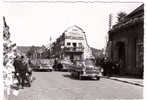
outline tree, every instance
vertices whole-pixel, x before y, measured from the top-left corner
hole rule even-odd
[[[50,58],[50,50],[49,49],[45,49],[42,54],[42,58]]]
[[[32,46],[29,51],[28,51],[26,55],[27,55],[28,59],[29,58],[33,57],[33,55],[35,52],[35,48],[36,47]]]
[[[121,22],[123,22],[124,18],[128,15],[124,12],[119,12],[121,13],[118,13],[117,17],[118,23]]]
[[[2,70],[3,78],[2,78],[3,80],[1,81],[4,87],[2,91],[1,89],[2,92],[4,90],[3,94],[1,94],[5,96],[1,96],[0,99],[2,98],[2,99],[6,100],[10,99],[7,97],[9,97],[8,95],[13,92],[14,94],[14,88],[12,89],[13,84],[14,86],[14,76],[13,72],[15,71],[15,67],[13,65],[14,60],[16,56],[16,43],[13,43],[10,38],[11,35],[9,31],[9,27],[6,22],[5,17],[3,17],[4,26],[3,27],[3,66]]]

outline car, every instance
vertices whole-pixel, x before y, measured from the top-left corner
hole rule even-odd
[[[39,70],[47,71],[51,72],[53,69],[51,65],[47,64],[40,64],[40,66]]]
[[[61,59],[57,59],[59,60],[56,60],[53,66],[53,67],[55,71],[69,71],[71,66],[74,64],[69,60]]]
[[[100,80],[101,75],[102,77],[101,67],[96,66],[94,62],[91,60],[77,60],[79,61],[75,61],[74,65],[71,70],[71,72],[70,72],[72,77],[77,77],[78,79],[82,79],[83,77],[94,78],[98,80]]]
[[[34,62],[32,65],[34,65],[32,67],[34,71],[47,71],[51,72],[53,70],[52,65],[52,63],[50,59],[38,59],[35,61]]]
[[[57,60],[56,60],[53,66],[54,70],[57,71],[69,71],[70,67],[74,64],[69,60],[59,59]]]
[[[62,66],[62,70],[65,71],[70,71],[71,67],[73,64],[71,61],[72,60],[61,60],[60,62]]]

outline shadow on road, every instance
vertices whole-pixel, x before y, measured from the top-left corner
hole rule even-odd
[[[64,74],[62,75],[66,78],[69,78],[73,80],[85,81],[90,81],[88,80],[92,81],[96,81],[96,79],[94,79],[86,77],[82,77],[82,79],[80,80],[76,77],[73,77],[69,74]]]
[[[138,76],[139,77],[135,76],[125,76],[121,75],[123,76],[118,75],[114,75],[110,77],[124,78],[133,79],[144,79],[142,78]]]
[[[40,70],[34,69],[33,72],[50,72],[52,71],[44,70]]]

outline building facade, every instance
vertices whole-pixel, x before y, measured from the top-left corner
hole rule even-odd
[[[58,58],[64,59],[75,60],[82,60],[87,58],[91,58],[93,57],[92,54],[90,47],[88,45],[86,38],[85,32],[79,27],[75,25],[74,26],[67,28],[57,40],[53,43],[51,47],[51,51],[53,55],[54,56]]]
[[[120,73],[123,74],[135,75],[139,76],[143,76],[143,66],[144,68],[143,61],[144,49],[143,43],[144,45],[144,5],[142,5],[140,6],[132,12],[123,18],[123,20],[112,27],[112,28],[109,32],[108,53],[109,56],[113,61],[121,63],[120,64]]]

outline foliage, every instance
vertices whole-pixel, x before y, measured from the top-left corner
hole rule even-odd
[[[34,46],[33,45],[27,53],[26,56],[29,58],[31,58],[35,52],[35,50],[36,50]]]
[[[10,36],[9,27],[6,23],[4,16],[3,18],[4,23],[3,32],[3,75],[4,91],[4,99],[8,99],[8,95],[10,95],[10,93],[11,89],[12,91],[11,86],[14,85],[14,76],[13,71],[14,73],[15,69],[13,65],[14,59],[15,58],[17,53],[16,52],[16,43],[14,43],[10,40]]]
[[[128,15],[124,12],[119,12],[117,16],[118,23],[119,22],[123,22],[123,21],[125,17],[126,16]]]

